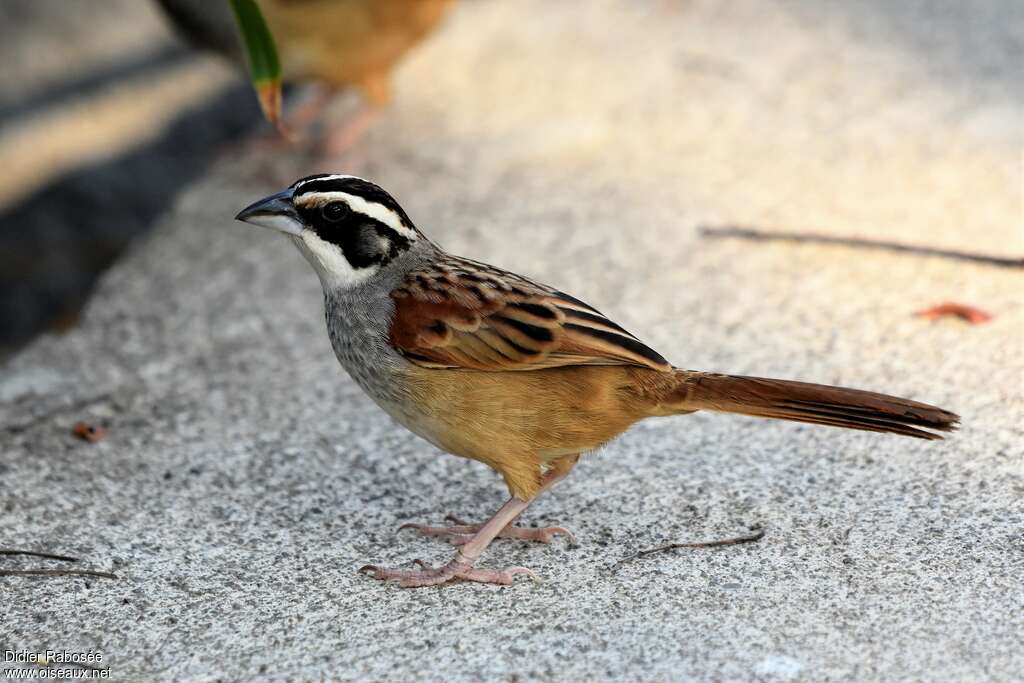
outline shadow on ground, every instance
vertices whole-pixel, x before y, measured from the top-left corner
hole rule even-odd
[[[179,190],[198,178],[223,150],[261,122],[259,111],[248,85],[240,83],[225,90],[210,101],[183,113],[155,140],[119,157],[81,167],[57,179],[0,213],[0,356],[10,353],[45,328],[63,329],[73,323],[99,275],[120,255],[133,238],[143,234],[174,200]],[[80,93],[83,87],[94,87],[93,78],[88,85],[68,86],[68,92]],[[160,63],[174,57],[161,53],[153,57]],[[119,71],[107,75],[117,79]]]

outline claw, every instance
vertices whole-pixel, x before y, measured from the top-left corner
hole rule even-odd
[[[514,567],[503,570],[478,569],[455,560],[439,568],[432,567],[420,559],[412,561],[421,569],[415,570],[405,570],[389,569],[372,565],[366,565],[360,568],[360,572],[371,571],[375,579],[398,583],[402,587],[422,587],[443,584],[455,579],[484,583],[507,585],[513,584],[517,575],[528,575],[533,581],[538,583],[542,580],[530,569],[523,567]]]
[[[456,545],[465,544],[448,563],[438,568],[431,567],[419,559],[414,560],[416,569],[406,570],[390,569],[367,564],[360,568],[361,573],[369,571],[377,580],[396,581],[401,587],[418,587],[439,585],[458,579],[469,581],[507,585],[514,583],[517,576],[525,575],[535,582],[541,581],[534,572],[524,567],[512,567],[501,570],[478,569],[472,566],[496,537],[503,536],[548,543],[554,536],[565,535],[575,544],[575,539],[569,531],[561,527],[541,528],[519,528],[512,525],[531,501],[511,497],[491,518],[487,523],[480,525],[467,524],[456,517],[449,515],[447,519],[455,525],[447,527],[434,527],[413,523],[402,524],[398,530],[413,529],[422,534],[448,537]],[[548,488],[564,476],[564,471],[556,475],[545,475],[544,488]]]
[[[449,527],[435,527],[423,524],[413,523],[405,523],[398,528],[396,533],[406,529],[413,529],[426,536],[470,536],[478,530],[478,526],[469,525],[465,525]]]
[[[548,543],[559,535],[564,535],[572,546],[578,545],[577,539],[571,531],[563,527],[547,527],[538,530],[540,536],[544,538],[539,542]]]

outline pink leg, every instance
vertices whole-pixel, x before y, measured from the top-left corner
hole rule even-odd
[[[475,569],[473,565],[494,538],[529,505],[529,501],[522,501],[513,497],[509,499],[489,521],[485,523],[469,542],[457,551],[455,557],[444,566],[432,569],[420,561],[415,561],[423,568],[419,570],[404,570],[390,569],[369,565],[362,567],[360,571],[372,571],[374,578],[398,582],[401,587],[419,587],[441,584],[457,578],[488,583],[511,584],[516,574],[524,574],[536,578],[532,571],[522,567],[515,567],[501,571]]]
[[[433,568],[418,560],[419,570],[399,570],[367,565],[360,568],[360,572],[370,571],[375,579],[395,581],[402,587],[420,587],[442,584],[455,579],[507,585],[513,583],[515,575],[524,574],[536,579],[536,575],[529,569],[522,567],[514,567],[503,570],[476,569],[474,565],[492,541],[502,533],[531,503],[536,497],[527,502],[511,497],[492,518],[478,528],[470,539],[465,542],[450,562],[438,568]],[[566,473],[561,473],[545,483],[538,495],[564,477]]]
[[[337,93],[336,89],[320,88],[288,113],[282,124],[288,135],[283,135],[281,130],[272,130],[246,143],[242,150],[250,153],[254,152],[258,154],[279,152],[311,137],[310,130],[314,123],[323,113]],[[232,145],[226,149],[224,156],[237,156],[239,149]]]
[[[337,95],[338,90],[328,87],[322,87],[289,113],[287,125],[293,130],[300,131],[303,137],[308,137],[308,130],[323,113],[331,102]]]
[[[329,132],[320,144],[321,154],[324,159],[334,159],[341,156],[352,148],[372,126],[384,111],[381,106],[366,105],[340,127]]]

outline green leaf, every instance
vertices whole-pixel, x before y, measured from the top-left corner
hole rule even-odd
[[[239,26],[249,59],[251,78],[262,109],[269,121],[280,131],[284,133],[281,121],[281,67],[273,37],[255,0],[229,0],[230,4]]]

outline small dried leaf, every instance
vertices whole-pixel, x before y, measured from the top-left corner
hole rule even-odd
[[[75,436],[88,442],[93,443],[103,440],[107,435],[107,431],[104,427],[83,422],[77,422],[73,427],[72,432]]]
[[[952,316],[958,317],[972,325],[984,324],[992,320],[994,315],[969,305],[952,302],[945,302],[941,304],[917,311],[915,315],[927,320],[932,320]]]

